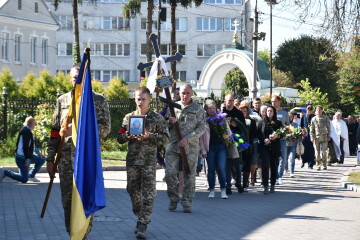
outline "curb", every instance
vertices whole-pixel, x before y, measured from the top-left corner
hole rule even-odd
[[[106,166],[102,167],[103,172],[104,171],[126,171],[126,166]],[[12,166],[2,166],[4,167],[0,167],[1,168],[10,170],[16,172],[18,172],[18,167]],[[38,173],[47,173],[47,169],[46,166],[42,166]]]
[[[355,192],[360,193],[360,186],[358,186],[349,181],[348,180],[349,176],[351,172],[360,172],[360,166],[358,163],[351,171],[344,173],[343,177],[341,177],[341,185],[342,187]]]

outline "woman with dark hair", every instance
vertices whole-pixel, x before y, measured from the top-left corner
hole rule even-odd
[[[262,181],[264,188],[264,195],[269,193],[268,183],[269,185],[269,166],[271,170],[271,175],[270,184],[271,182],[270,192],[273,193],[275,192],[275,186],[277,175],[277,171],[279,162],[280,148],[280,142],[279,140],[280,136],[274,132],[279,129],[283,126],[281,122],[277,118],[276,110],[274,106],[269,106],[266,110],[266,115],[262,122],[258,125],[258,137],[261,145],[262,153],[261,151],[262,163]]]

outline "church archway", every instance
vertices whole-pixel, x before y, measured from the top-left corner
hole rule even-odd
[[[225,49],[213,55],[206,63],[203,68],[198,82],[196,91],[198,96],[202,97],[206,97],[210,96],[212,90],[217,97],[221,96],[221,87],[223,83],[224,78],[229,71],[236,67],[238,67],[244,74],[247,80],[248,86],[249,91],[252,91],[254,87],[253,84],[253,53],[247,50],[231,49]],[[256,87],[258,91],[263,88],[270,88],[270,73],[265,62],[259,57],[257,59],[258,62]]]

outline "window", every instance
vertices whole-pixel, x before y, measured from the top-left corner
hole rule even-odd
[[[216,52],[222,50],[224,47],[224,45],[206,44],[199,44],[201,45],[197,45],[197,56],[206,57],[212,56]]]
[[[36,37],[32,37],[31,40],[31,63],[36,64],[37,58],[37,39]]]
[[[145,30],[147,29],[147,25],[146,18],[141,18],[141,22],[140,27],[141,25],[141,30]],[[152,31],[157,31],[157,18],[152,18],[153,23],[152,27]]]
[[[108,56],[129,56],[130,54],[130,44],[115,44],[105,43],[107,44],[103,44],[103,55]]]
[[[178,31],[187,31],[187,18],[176,18],[175,21],[175,30]],[[161,23],[161,28],[159,28],[163,31],[171,31],[171,19],[167,17],[167,21]],[[141,24],[140,22],[141,28],[141,30],[145,30],[147,29],[146,18],[141,18]],[[157,31],[157,18],[153,18],[153,31]]]
[[[35,2],[34,9],[36,14],[37,12],[38,14],[38,2]]]
[[[197,17],[196,20],[196,30],[201,31],[219,31],[223,30],[223,19],[221,18],[213,18]]]
[[[10,34],[5,32],[1,33],[1,59],[4,61],[9,61],[9,40]]]
[[[234,25],[233,27],[234,21],[237,19],[235,18],[225,18],[224,21],[224,30],[227,31],[234,31],[235,29]]]
[[[91,52],[91,54],[94,56],[98,56],[102,55],[102,51],[101,44],[99,43],[90,43],[90,47],[89,45]],[[85,43],[83,44],[84,48],[87,47],[87,43]]]
[[[42,64],[44,65],[48,65],[48,39],[42,39]]]
[[[99,70],[93,70],[92,73],[92,79],[95,80],[93,79],[97,80],[100,80],[101,78],[101,71]]]
[[[171,50],[171,45],[169,44],[161,44],[160,47],[160,54],[164,56],[168,56],[171,55],[170,48]],[[182,44],[177,44],[177,48],[176,52],[178,52],[184,56],[186,55],[186,45]],[[146,44],[141,44],[141,55],[146,55]],[[153,47],[151,51],[153,52]],[[153,55],[155,54],[154,52]]]
[[[130,71],[128,70],[93,70],[92,73],[92,79],[95,80],[93,79],[99,80],[103,82],[107,82],[111,80],[112,78],[117,77],[119,80],[122,79],[126,82],[129,82],[130,80]]]
[[[111,23],[110,25],[111,21],[111,17],[103,17],[103,20],[102,29],[106,30],[110,30],[111,28]]]
[[[176,74],[175,75],[176,79],[180,79],[181,81],[186,82],[186,71],[176,71]]]
[[[103,71],[103,77],[102,81],[106,82],[110,81],[111,77],[111,71]]]
[[[238,5],[242,5],[242,3],[243,5],[242,0],[204,0],[203,3],[208,4],[225,4]]]
[[[59,22],[60,20],[61,29],[63,29],[72,30],[73,28],[73,20],[72,16],[58,16]]]
[[[201,75],[201,71],[197,71],[196,75],[197,73],[197,80],[199,80]]]
[[[175,21],[175,30],[178,31],[187,31],[187,18],[176,18]],[[171,31],[171,19],[169,18],[167,18],[167,21],[161,23],[161,30],[164,31]]]
[[[71,56],[72,54],[72,43],[58,43],[57,46],[58,46],[57,51],[57,55],[60,56]]]
[[[18,10],[22,10],[22,0],[18,0]]]
[[[98,17],[84,16],[83,21],[83,27],[86,29],[92,29],[113,30],[129,30],[130,28],[130,23],[129,19],[126,19],[122,17]]]
[[[15,35],[15,60],[16,62],[20,62],[21,60],[21,52],[22,36],[20,35]]]

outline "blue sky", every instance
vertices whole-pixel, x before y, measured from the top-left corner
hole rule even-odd
[[[275,53],[279,45],[283,43],[287,40],[299,37],[302,34],[312,35],[316,37],[319,36],[319,32],[316,26],[321,20],[318,18],[313,18],[312,20],[308,20],[302,24],[299,21],[298,14],[301,12],[295,8],[297,7],[291,7],[287,6],[281,3],[273,6],[272,14],[273,16],[272,20],[273,24],[273,53]],[[258,41],[258,50],[270,49],[270,6],[263,0],[258,0],[258,11],[263,13],[259,17],[259,21],[263,21],[259,26],[259,32],[266,32],[266,37],[265,41]]]

